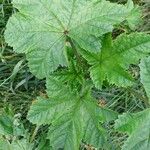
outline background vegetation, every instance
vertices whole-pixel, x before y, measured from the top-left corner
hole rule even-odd
[[[35,99],[39,95],[45,95],[44,88],[45,90],[45,84],[43,80],[39,80],[32,75],[29,71],[26,60],[25,56],[19,54],[13,53],[12,48],[7,46],[5,42],[3,34],[4,34],[6,24],[8,19],[15,10],[11,4],[11,0],[0,0],[0,112],[5,108],[12,106],[13,111],[21,117],[19,118],[23,123],[25,127],[30,130],[34,138],[38,139],[38,134],[34,137],[35,130],[26,119],[26,114],[31,104]],[[140,82],[138,82],[136,86],[130,89],[118,88],[114,86],[109,87],[105,88],[101,91],[93,89],[93,94],[98,100],[100,105],[111,108],[120,113],[125,112],[136,112],[144,109],[147,105],[147,98],[142,87]],[[136,30],[144,32],[150,32],[150,0],[134,0],[134,2],[141,6],[143,13],[143,21]],[[112,143],[118,144],[118,149],[122,144],[127,135],[121,135],[111,130],[110,133],[112,136]],[[131,66],[131,71],[139,81],[139,69],[137,66]],[[45,132],[48,127],[42,127],[37,133]],[[127,0],[110,0],[114,2],[124,3]],[[114,31],[114,35],[120,33],[121,29],[117,31]],[[128,30],[123,25],[122,29]]]

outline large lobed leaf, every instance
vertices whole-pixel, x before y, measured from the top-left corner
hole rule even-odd
[[[102,147],[107,143],[106,135],[107,135],[105,130],[100,123],[107,122],[112,120],[116,118],[117,114],[104,108],[99,107],[96,102],[91,96],[89,91],[89,87],[85,88],[81,93],[77,93],[69,90],[68,86],[65,86],[60,80],[56,79],[49,78],[47,85],[48,93],[50,99],[46,99],[40,98],[32,105],[28,114],[28,118],[32,123],[40,125],[43,124],[51,124],[49,130],[48,139],[50,139],[50,145],[55,149],[63,148],[67,150],[70,149],[74,150],[79,149],[80,143],[81,145],[81,140],[92,145],[96,147]],[[52,89],[57,90],[57,94]],[[92,136],[92,140],[91,138],[90,134]]]
[[[95,52],[99,51],[101,44],[97,37],[102,35],[113,30],[113,25],[117,24],[125,20],[129,15],[131,11],[127,6],[111,3],[109,1],[101,0],[100,1],[94,0],[95,1],[87,0],[31,0],[13,0],[13,5],[20,11],[16,13],[9,19],[5,33],[5,38],[9,45],[13,47],[16,52],[21,53],[26,53],[29,64],[30,69],[33,74],[40,78],[43,78],[49,75],[49,73],[57,69],[59,65],[63,66],[67,66],[67,62],[65,52],[66,37],[69,37],[74,40],[83,48],[87,50]]]
[[[103,83],[103,81],[107,79],[111,84],[115,84],[118,86],[124,87],[132,85],[134,81],[132,77],[127,71],[127,68],[128,70],[130,64],[137,64],[141,58],[142,58],[149,55],[150,49],[150,35],[142,33],[133,33],[129,35],[124,34],[116,38],[111,44],[110,40],[111,41],[110,35],[106,35],[103,40],[103,42],[101,52],[97,53],[88,52],[82,49],[80,52],[82,55],[88,62],[91,66],[89,70],[90,70],[90,74],[92,79],[94,83],[97,88],[101,88]]]

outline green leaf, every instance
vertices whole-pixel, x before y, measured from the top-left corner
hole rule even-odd
[[[149,97],[149,103],[150,101],[150,79],[149,81],[150,77],[150,57],[146,58],[145,58],[141,60],[140,67],[140,74],[141,82],[143,85],[147,94],[148,99]]]
[[[48,138],[50,139],[50,143],[53,148],[55,149],[64,148],[66,150],[70,149],[74,150],[79,149],[80,144],[82,139],[83,133],[83,119],[80,112],[80,108],[78,104],[78,102],[67,114],[63,114],[55,123],[53,123],[49,130],[49,133]]]
[[[70,60],[68,68],[58,69],[60,70],[53,72],[55,73],[50,74],[50,78],[55,78],[61,81],[63,85],[63,83],[65,83],[69,86],[70,86],[71,89],[75,89],[76,87],[76,89],[82,85],[83,85],[84,79],[84,74],[82,70],[83,68],[80,67],[82,66],[78,66],[76,62],[74,60]],[[49,81],[51,80],[49,80],[47,84],[49,84]],[[49,87],[51,86],[46,86]]]
[[[49,77],[48,79],[47,77],[46,84],[48,97],[51,99],[63,100],[61,99],[65,100],[63,101],[70,99],[70,101],[73,97],[77,97],[77,94],[76,89],[72,90],[69,85],[65,85],[61,79],[59,78]]]
[[[150,109],[149,109],[144,110],[144,111],[132,114],[130,113],[126,113],[122,115],[119,116],[118,120],[116,120],[115,127],[119,131],[128,133],[129,137],[128,138],[125,142],[122,148],[122,150],[149,150],[150,148],[150,114]]]
[[[10,143],[7,141],[3,139],[0,139],[0,150],[33,150],[33,144],[29,143],[26,139],[16,140],[14,140]]]
[[[44,124],[48,124],[52,122],[56,117],[56,119],[58,118],[64,113],[67,111],[66,108],[71,109],[72,105],[74,105],[74,100],[75,102],[74,98],[71,102],[71,99],[66,99],[68,100],[61,99],[61,101],[59,100],[53,100],[45,99],[40,97],[36,100],[38,101],[35,101],[31,107],[29,112],[28,113],[28,119],[33,123],[39,125]],[[59,112],[56,111],[60,110]],[[55,113],[57,112],[57,114]]]
[[[96,102],[91,96],[89,91],[90,87],[86,87],[82,92],[70,91],[67,85],[63,84],[60,79],[55,79],[49,78],[47,85],[47,92],[50,98],[46,100],[42,98],[40,98],[35,102],[32,105],[28,114],[28,118],[32,123],[40,125],[43,124],[51,124],[49,131],[48,137],[51,145],[54,149],[63,148],[67,150],[70,148],[74,150],[78,149],[82,139],[86,142],[95,146],[96,147],[103,147],[103,143],[98,140],[103,139],[107,142],[105,136],[105,130],[100,123],[107,122],[116,118],[117,114],[104,108],[99,107]],[[89,136],[93,130],[95,130],[96,138],[91,141]],[[91,124],[91,130],[86,129],[88,124]]]
[[[47,123],[51,123],[52,120],[54,120],[54,118],[60,118],[58,117],[62,115],[61,114],[66,112],[67,111],[66,108],[71,109],[72,107],[75,103],[78,98],[78,97],[75,92],[68,88],[70,87],[62,84],[64,83],[57,79],[52,79],[54,78],[50,77],[47,80],[47,93],[49,97],[49,99],[47,100],[41,97],[39,97],[37,101],[34,102],[28,114],[28,118],[30,121],[39,125]],[[57,111],[60,110],[60,112],[56,114],[56,110]]]
[[[25,132],[24,126],[22,122],[21,124],[20,117],[21,117],[20,114],[14,114],[14,112],[11,105],[6,106],[8,105],[6,105],[3,110],[2,113],[1,115],[0,113],[0,137],[1,135],[11,138],[13,137],[24,136]]]
[[[83,97],[85,98],[80,100],[82,102],[77,102],[75,105],[68,113],[64,114],[54,122],[50,128],[48,137],[53,148],[56,149],[63,148],[67,150],[69,149],[69,148],[74,150],[79,149],[79,145],[81,144],[81,140],[83,139],[83,141],[98,148],[103,148],[103,147],[107,142],[107,134],[104,128],[100,125],[99,121],[103,122],[105,120],[100,119],[102,114],[100,114],[100,108],[97,107],[94,102],[87,97]],[[112,116],[114,115],[112,112]]]
[[[6,115],[0,115],[0,135],[13,135],[13,119]]]
[[[2,110],[1,114],[0,115],[0,135],[8,136],[12,136],[14,133],[14,129],[13,125],[15,124],[13,124],[14,118],[14,113],[11,106],[10,105],[8,106],[6,105]]]
[[[48,139],[46,139],[45,132],[44,134],[40,136],[40,140],[41,139],[39,143],[37,148],[34,150],[52,150],[50,147],[50,143]]]
[[[102,118],[103,114],[100,113],[101,109],[96,106],[95,105],[91,100],[86,100],[83,106],[85,122],[86,123],[85,126],[84,130],[85,130],[84,132],[83,141],[97,148],[103,148],[104,146],[107,142],[107,135],[106,130],[99,124],[105,121]],[[105,117],[107,117],[106,115]]]
[[[4,150],[9,149],[9,143],[3,139],[2,140],[0,136],[0,150]],[[10,148],[10,150],[11,150],[11,149]]]
[[[135,29],[137,25],[139,25],[142,21],[141,17],[142,19],[142,12],[140,7],[138,6],[134,6],[134,4],[132,0],[128,0],[127,5],[127,7],[131,12],[127,18],[127,21],[129,26],[133,31]]]
[[[106,144],[107,137],[107,133],[105,129],[100,126],[100,124],[98,127],[98,123],[96,126],[92,121],[93,120],[89,120],[89,122],[87,122],[87,126],[85,127],[86,129],[84,135],[84,139],[83,139],[86,143],[98,148],[104,148],[104,147]]]
[[[134,82],[132,76],[127,72],[127,68],[128,70],[130,64],[137,64],[141,58],[143,58],[149,54],[150,50],[150,35],[149,35],[142,33],[133,33],[129,35],[124,34],[118,37],[113,42],[112,46],[106,46],[107,42],[104,42],[102,47],[101,52],[100,52],[96,54],[88,52],[84,50],[79,50],[82,55],[88,62],[91,66],[89,70],[90,70],[90,74],[92,79],[94,83],[97,88],[101,88],[103,83],[103,81],[107,79],[111,84],[115,84],[118,86],[124,87],[131,86]]]
[[[29,143],[26,139],[21,139],[23,140],[16,140],[15,142],[15,140],[11,143],[10,148],[11,146],[12,150],[33,150],[33,144]]]
[[[47,76],[52,72],[56,70],[60,66],[67,66],[67,61],[65,55],[65,45],[68,36],[75,41],[83,48],[90,51],[96,52],[100,51],[101,43],[97,38],[105,33],[113,31],[113,25],[118,24],[125,20],[130,13],[130,10],[126,6],[112,3],[108,1],[103,0],[99,1],[81,0],[50,0],[31,0],[33,1],[25,0],[13,0],[13,4],[19,11],[12,16],[9,20],[6,29],[5,34],[5,38],[9,45],[14,48],[15,52],[22,53],[26,53],[30,68],[31,72],[39,78],[43,78]]]

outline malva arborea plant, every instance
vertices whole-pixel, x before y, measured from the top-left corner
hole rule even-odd
[[[17,10],[10,18],[7,25],[5,33],[5,39],[9,46],[13,47],[15,53],[25,53],[30,70],[38,79],[46,79],[46,86],[47,98],[43,97],[38,97],[36,101],[31,106],[27,117],[30,122],[38,126],[43,125],[49,125],[49,130],[47,136],[50,142],[49,148],[57,150],[61,148],[65,150],[79,150],[81,143],[86,143],[94,147],[108,150],[110,146],[109,139],[109,135],[104,124],[115,120],[115,129],[119,131],[127,133],[129,136],[122,148],[124,150],[150,150],[149,134],[150,126],[150,109],[148,108],[141,112],[133,114],[125,113],[118,117],[118,113],[105,107],[99,106],[96,100],[91,93],[92,88],[103,89],[104,81],[116,86],[125,88],[134,85],[136,81],[128,70],[131,64],[137,65],[141,59],[140,70],[141,68],[141,81],[144,86],[149,97],[150,87],[150,60],[149,56],[150,50],[150,34],[135,32],[133,30],[141,16],[141,12],[139,7],[134,5],[132,1],[130,0],[124,5],[110,2],[105,0],[13,0],[13,5]],[[118,28],[121,23],[126,25],[133,31],[130,33],[124,32],[114,38],[112,34],[115,28]]]

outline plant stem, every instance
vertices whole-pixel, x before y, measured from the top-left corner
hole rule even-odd
[[[40,126],[36,126],[36,128],[34,130],[30,140],[30,143],[32,143],[38,131],[39,127]]]
[[[68,41],[70,44],[73,50],[79,64],[82,64],[81,60],[79,55],[73,42],[71,38],[69,37],[67,37]]]

